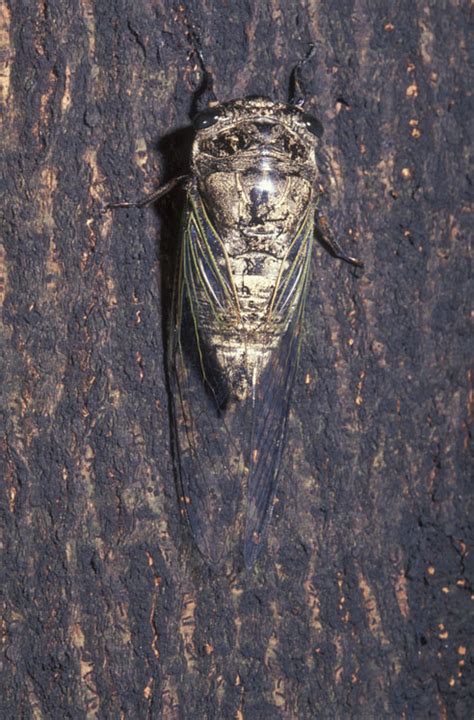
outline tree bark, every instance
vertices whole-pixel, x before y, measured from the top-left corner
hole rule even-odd
[[[4,175],[7,203],[4,217],[6,470],[2,487],[1,718],[182,718],[291,719],[468,718],[473,711],[467,619],[473,597],[468,512],[468,216],[467,5],[458,0],[277,2],[166,2],[162,0],[40,0],[24,3],[13,0],[3,7],[5,128]],[[364,273],[357,273],[316,246],[303,349],[293,401],[287,452],[268,542],[252,573],[222,574],[210,571],[191,543],[179,516],[171,455],[164,340],[182,200],[179,190],[152,210],[102,211],[108,200],[140,197],[185,169],[189,158],[188,112],[200,77],[190,40],[190,26],[196,26],[220,101],[255,93],[286,101],[290,70],[314,41],[317,53],[304,72],[310,93],[309,109],[323,120],[325,145],[337,182],[330,196],[332,231],[349,253],[364,260]]]

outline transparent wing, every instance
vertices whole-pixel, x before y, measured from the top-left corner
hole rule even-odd
[[[244,552],[247,567],[251,567],[263,546],[272,511],[284,445],[289,407],[299,356],[303,316],[308,283],[312,245],[313,221],[309,213],[291,246],[274,294],[271,309],[271,322],[284,327],[278,343],[271,353],[270,358],[256,378],[254,390],[253,420],[250,447],[250,462],[248,484],[248,502]]]
[[[182,248],[175,302],[175,324],[170,345],[170,383],[172,391],[175,460],[177,469],[182,511],[186,516],[195,541],[202,554],[212,563],[218,563],[234,541],[232,536],[238,510],[242,503],[242,462],[240,448],[244,442],[246,407],[232,401],[227,369],[218,364],[208,334],[210,318],[226,329],[228,318],[239,312],[222,245],[209,224],[204,223],[198,208],[191,205],[186,214],[182,243]]]
[[[175,304],[175,324],[170,345],[170,377],[174,426],[174,447],[182,508],[201,553],[215,565],[237,544],[237,538],[244,529],[244,553],[247,566],[251,566],[263,545],[272,510],[284,444],[289,405],[298,359],[312,244],[313,222],[309,212],[292,243],[284,261],[269,305],[266,326],[261,344],[250,352],[260,358],[253,374],[252,393],[245,399],[237,399],[231,382],[247,368],[228,367],[216,358],[215,341],[224,342],[226,335],[246,350],[244,337],[232,337],[232,318],[239,317],[239,304],[223,245],[198,202],[189,206],[185,219],[179,275]]]

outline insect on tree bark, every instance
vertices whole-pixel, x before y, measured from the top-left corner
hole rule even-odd
[[[243,534],[243,551],[246,567],[251,568],[264,544],[278,482],[293,384],[297,368],[313,244],[315,213],[319,195],[322,123],[304,111],[305,94],[300,74],[301,66],[314,55],[312,47],[306,58],[295,67],[290,80],[291,96],[286,104],[261,97],[249,97],[218,104],[199,52],[209,104],[192,119],[195,131],[190,175],[177,177],[143,201],[115,203],[109,207],[144,206],[157,200],[182,181],[186,193],[168,358],[175,461],[180,504],[199,550],[213,566],[227,559]],[[356,266],[362,263],[345,254],[335,239],[326,234],[325,238],[335,255]]]

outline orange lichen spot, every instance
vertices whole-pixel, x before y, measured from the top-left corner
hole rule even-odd
[[[376,597],[371,587],[363,575],[359,572],[358,585],[363,597],[364,605],[369,621],[369,629],[372,634],[380,640],[383,646],[387,646],[389,642],[384,633],[381,617],[377,603]]]
[[[192,664],[196,655],[196,650],[194,640],[194,635],[196,623],[195,618],[196,602],[193,596],[189,593],[184,593],[182,599],[182,607],[179,628],[179,632],[183,642],[184,654],[187,662]]]
[[[448,594],[449,592],[449,587],[447,586],[443,586],[441,589],[441,590],[444,594]]]
[[[135,356],[136,362],[140,368],[139,373],[140,381],[143,381],[144,376],[143,365],[143,359],[140,352],[136,350]]]
[[[408,593],[407,586],[407,580],[404,572],[402,570],[398,576],[395,586],[395,592],[400,611],[404,618],[407,618],[409,614]]]
[[[85,644],[85,636],[83,631],[79,623],[75,623],[77,624],[72,625],[70,633],[72,642],[76,648],[82,649]]]
[[[427,569],[427,573],[431,576],[433,576],[434,575],[436,571],[435,567],[430,565]]]
[[[465,656],[467,652],[466,646],[460,645],[457,649],[458,654],[462,656]]]
[[[404,167],[406,168],[402,168],[401,172],[402,178],[406,180],[411,178],[412,174],[410,168]]]
[[[384,26],[384,30],[388,32],[390,32],[394,30],[395,28],[394,24],[390,22],[387,22]]]
[[[413,118],[409,120],[409,123],[410,127],[414,127],[418,126],[419,122],[418,119]]]
[[[65,86],[62,98],[61,99],[61,109],[63,113],[68,110],[71,104],[72,94],[71,87],[72,85],[71,68],[69,64],[66,64],[65,73]]]
[[[153,678],[150,678],[148,682],[143,691],[143,696],[144,694],[145,699],[150,700],[152,697],[152,692]]]
[[[11,512],[14,512],[15,508],[15,502],[17,494],[17,491],[15,487],[11,487],[8,489],[9,507]]]
[[[204,651],[207,654],[205,655],[209,655],[213,653],[214,649],[213,645],[209,643],[205,643],[203,647]]]
[[[444,631],[440,633],[439,634],[439,638],[443,640],[446,640],[449,636],[449,635],[448,631]]]
[[[462,587],[463,585],[464,587],[466,583],[465,579],[461,578],[456,581],[456,585]]]
[[[443,623],[439,623],[438,625],[438,629],[442,631],[443,630],[445,629],[445,625]]]
[[[306,385],[308,385],[310,384],[312,379],[310,373],[307,373],[304,381]]]
[[[407,65],[407,72],[411,73],[414,72],[415,68],[415,67],[414,63],[410,62]]]
[[[362,396],[358,395],[357,397],[356,395],[355,401],[356,405],[361,406],[363,404],[363,400]]]
[[[254,449],[252,453],[252,459],[254,463],[256,463],[258,459],[259,454],[257,449]]]
[[[421,131],[417,128],[413,128],[411,132],[412,138],[413,136],[416,140],[417,139],[421,137]]]
[[[181,502],[184,504],[191,504],[191,500],[188,496],[182,495],[180,498]]]
[[[347,342],[347,343],[351,348],[354,344],[354,340],[353,338],[349,338]]]
[[[344,110],[348,111],[351,110],[351,105],[344,101],[342,102],[337,100],[336,105],[336,112],[339,113]]]
[[[406,97],[411,98],[416,98],[418,95],[418,87],[416,83],[411,83],[406,89]]]
[[[455,679],[452,677],[450,677],[448,683],[451,686],[449,687],[453,687],[455,684]]]
[[[404,237],[410,237],[411,235],[411,231],[407,229],[406,228],[403,232]]]

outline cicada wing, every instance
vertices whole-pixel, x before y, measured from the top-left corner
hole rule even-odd
[[[244,551],[246,566],[251,568],[263,546],[272,513],[285,439],[290,402],[299,357],[304,310],[307,291],[312,247],[313,223],[309,213],[290,249],[286,265],[274,294],[273,315],[286,325],[278,343],[271,352],[270,358],[256,375],[253,393],[254,398],[252,432],[250,447],[247,514]]]
[[[208,225],[201,225],[195,209],[191,206],[187,212],[183,236],[179,275],[175,296],[174,325],[170,347],[170,382],[171,386],[175,460],[182,511],[186,516],[193,536],[199,549],[208,561],[215,564],[226,554],[232,541],[238,509],[242,501],[242,485],[240,480],[243,468],[241,457],[242,435],[245,431],[245,407],[231,401],[228,370],[217,360],[209,333],[209,317],[230,314],[234,309],[230,280],[219,257],[219,248],[210,244],[207,237]]]

